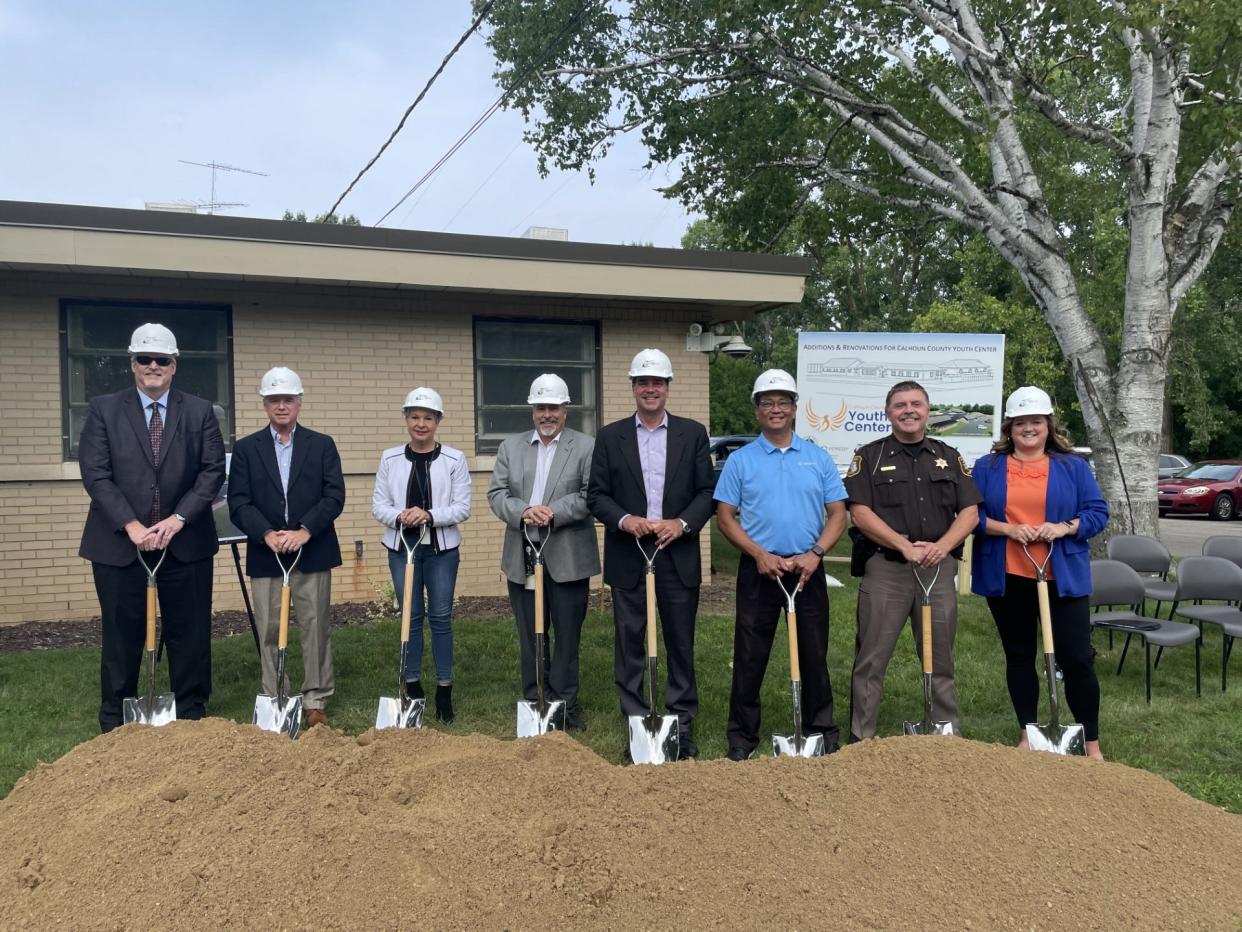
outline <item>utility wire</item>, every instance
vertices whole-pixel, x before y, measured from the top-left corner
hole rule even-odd
[[[494,5],[495,0],[487,0],[480,12],[468,29],[464,32],[453,47],[448,53],[415,99],[406,110],[397,125],[388,138],[338,198],[328,213],[329,216],[333,215],[344,199],[353,189],[366,172],[375,164],[403,128],[410,114],[426,95],[450,61],[469,38],[479,27]]]
[[[441,228],[441,232],[446,232],[456,219],[492,179],[522,145],[523,140],[519,140],[500,161],[474,191],[460,206],[448,221]]]

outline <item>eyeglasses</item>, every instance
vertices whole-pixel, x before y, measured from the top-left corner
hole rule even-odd
[[[788,399],[762,399],[755,403],[762,410],[781,409],[793,409],[796,403]]]
[[[135,362],[142,366],[149,366],[153,364],[163,368],[171,366],[174,361],[172,357],[164,356],[136,355],[134,358]]]

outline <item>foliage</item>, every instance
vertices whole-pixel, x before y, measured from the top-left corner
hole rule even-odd
[[[762,370],[753,360],[732,358],[722,354],[711,360],[709,368],[710,390],[709,421],[712,435],[745,434],[757,433],[757,427],[750,395],[754,382]]]
[[[350,214],[341,219],[334,213],[323,213],[309,219],[304,211],[293,212],[286,209],[281,220],[288,222],[306,222],[355,226],[361,225],[359,220],[355,215]]]

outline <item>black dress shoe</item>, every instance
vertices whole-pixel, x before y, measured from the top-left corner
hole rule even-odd
[[[679,738],[678,760],[685,760],[697,757],[699,750],[698,746],[688,733],[682,733]]]
[[[406,680],[406,694],[409,699],[425,699],[425,694],[420,680]]]
[[[447,724],[454,722],[454,712],[452,702],[452,684],[446,685],[437,685],[435,698],[436,708],[436,718],[441,722]]]
[[[731,761],[739,762],[747,760],[750,756],[750,752],[740,747],[733,746],[729,748],[727,755],[727,759]]]
[[[565,727],[567,731],[584,732],[587,727],[585,719],[581,712],[574,712],[572,713],[567,713],[565,721]]]

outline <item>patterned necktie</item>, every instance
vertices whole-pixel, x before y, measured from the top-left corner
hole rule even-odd
[[[163,427],[163,423],[160,413],[160,407],[159,403],[152,403],[151,408],[151,417],[149,426],[151,447],[154,464],[158,467],[160,460]],[[162,518],[159,486],[157,477],[152,501],[151,514],[151,525],[158,523]]]

